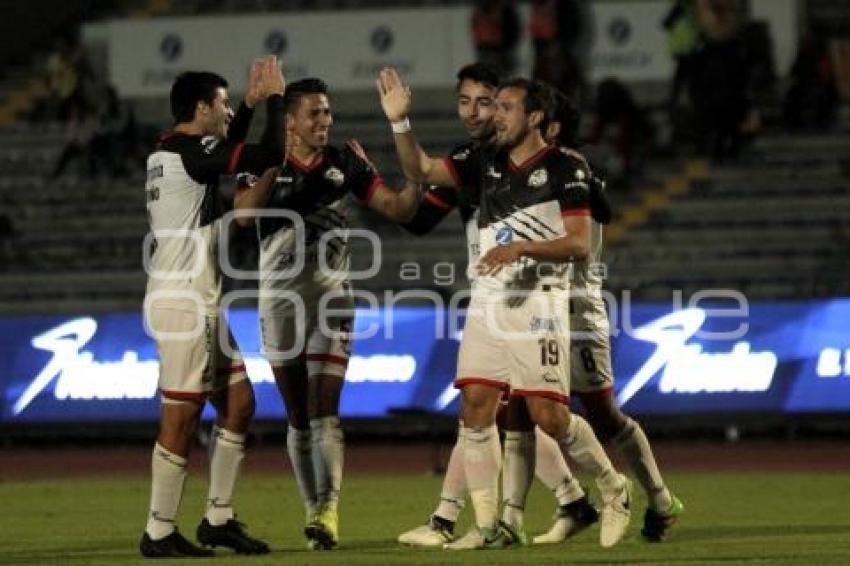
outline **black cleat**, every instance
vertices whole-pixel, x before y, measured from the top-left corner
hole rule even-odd
[[[648,507],[644,516],[644,525],[641,531],[642,536],[649,542],[662,542],[666,537],[668,530],[675,524],[679,517],[684,511],[684,506],[681,501],[673,494],[670,507],[666,513],[662,514]]]
[[[599,521],[599,512],[589,501],[586,495],[579,499],[561,507],[559,512],[564,516],[572,517],[577,522],[585,526],[588,526]]]
[[[244,529],[244,524],[234,519],[228,520],[224,525],[212,526],[205,517],[198,526],[196,534],[198,540],[202,545],[214,547],[221,546],[229,548],[238,554],[266,554],[271,551],[266,543],[248,535]]]
[[[191,543],[176,530],[164,538],[156,540],[151,539],[149,535],[145,532],[142,537],[139,544],[139,548],[142,555],[147,558],[162,558],[211,557],[215,556],[214,551],[201,548]]]

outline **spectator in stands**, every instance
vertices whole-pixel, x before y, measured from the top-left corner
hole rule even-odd
[[[696,0],[696,15],[702,40],[701,46],[694,55],[690,93],[693,106],[698,149],[709,153],[717,160],[738,156],[741,142],[741,129],[749,112],[749,103],[747,99],[748,79],[748,64],[739,32],[740,28],[739,6],[737,0]]]
[[[571,96],[580,95],[585,92],[585,65],[592,39],[592,16],[590,3],[585,0],[532,0],[529,29],[534,51],[533,78],[548,82]]]
[[[645,111],[639,107],[628,87],[617,79],[607,78],[598,85],[595,104],[596,116],[591,135],[590,143],[608,145],[613,147],[615,158],[613,166],[609,167],[609,175],[627,185],[641,174],[646,155],[654,137],[654,129]]]
[[[49,56],[46,65],[46,77],[48,96],[42,118],[49,120],[68,120],[75,108],[86,95],[87,82],[93,75],[88,58],[76,35],[76,32],[68,32],[58,38],[55,51]]]
[[[838,108],[839,94],[827,41],[823,33],[809,32],[799,40],[798,51],[790,72],[790,84],[784,100],[783,113],[785,122],[791,129],[826,129],[832,124]]]
[[[90,177],[94,177],[96,172],[95,157],[91,150],[91,143],[94,137],[98,122],[96,109],[92,107],[85,97],[75,95],[69,108],[69,114],[65,125],[66,141],[65,145],[50,176],[53,179],[58,178],[72,161],[78,158],[85,159],[85,172]]]
[[[697,46],[699,35],[695,12],[695,0],[674,0],[673,4],[664,19],[662,24],[668,35],[668,49],[675,62],[675,69],[670,94],[669,105],[672,112],[678,105],[678,100],[680,95],[689,83],[693,54]]]
[[[493,65],[506,75],[513,73],[515,66],[515,52],[520,36],[520,28],[519,17],[514,0],[476,0],[473,9],[471,28],[473,41],[476,51],[478,61]]]

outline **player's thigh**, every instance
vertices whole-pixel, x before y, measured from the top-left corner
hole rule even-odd
[[[570,358],[571,390],[576,393],[585,393],[602,392],[612,389],[614,385],[614,380],[611,363],[610,344],[607,335],[588,333],[582,333],[580,338],[574,338],[570,345]]]
[[[489,307],[474,302],[469,307],[459,351],[455,383],[455,387],[462,388],[471,384],[483,385],[507,391],[510,387],[509,358],[506,353],[506,346],[504,338],[493,325],[488,324],[488,317],[486,311]]]
[[[156,342],[160,360],[159,387],[165,399],[180,400],[202,401],[212,387],[215,370],[214,356],[215,340],[215,318],[195,311],[171,309],[153,308],[147,313],[147,324]]]
[[[506,341],[506,347],[510,357],[511,391],[513,395],[528,397],[541,397],[564,403],[568,402],[570,378],[569,365],[566,358],[569,353],[569,319],[567,315],[567,298],[565,293],[552,291],[536,293],[530,296],[520,308],[512,309],[511,316],[511,324],[514,334],[510,340]]]

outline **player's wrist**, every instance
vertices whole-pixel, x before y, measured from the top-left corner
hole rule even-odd
[[[411,131],[411,126],[409,118],[406,116],[402,118],[397,120],[390,120],[390,125],[393,133],[400,134],[407,133]]]

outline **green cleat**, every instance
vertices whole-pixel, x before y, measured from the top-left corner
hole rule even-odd
[[[325,507],[318,512],[311,522],[308,523],[304,530],[304,533],[308,540],[308,548],[316,550],[331,550],[338,545],[338,514],[336,509]]]

